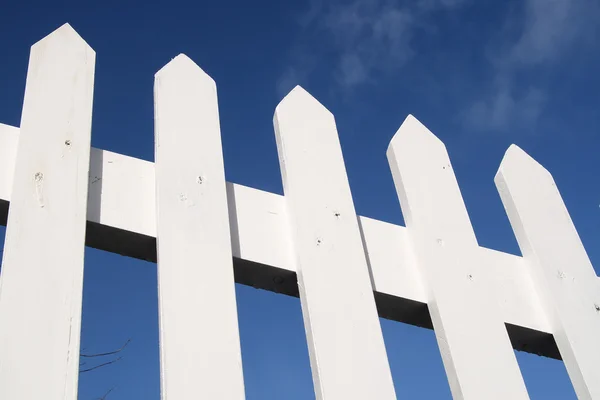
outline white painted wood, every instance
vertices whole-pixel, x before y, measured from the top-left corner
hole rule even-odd
[[[290,271],[296,271],[292,249],[291,239],[287,219],[287,213],[285,200],[283,196],[278,195],[236,184],[228,183],[228,202],[230,209],[229,216],[231,227],[234,256],[247,261],[274,266]]]
[[[301,87],[295,87],[276,108],[274,122],[285,196],[298,274],[298,283],[315,389],[317,399],[395,399],[395,393],[374,300],[360,234],[333,115]]]
[[[402,293],[402,297],[414,300],[425,302],[427,298],[412,250],[408,244],[408,231],[404,228],[400,229],[395,225],[364,217],[359,217],[359,222],[362,232],[365,251],[370,268],[372,283],[374,291],[392,295]],[[401,251],[394,251],[399,247]]]
[[[63,26],[34,45],[31,51],[11,196],[0,286],[0,399],[21,399],[76,400],[77,394],[85,234],[95,53],[68,24]]]
[[[155,168],[154,163],[103,150],[92,148],[91,152],[89,182],[89,194],[87,214],[89,221],[135,233],[156,237],[155,174]]]
[[[4,164],[0,169],[0,199],[8,200],[12,191],[14,168],[17,153],[18,137],[19,129],[8,125],[0,124],[0,160],[2,160]]]
[[[90,165],[90,180],[88,210],[88,221],[107,228],[113,228],[141,236],[156,237],[155,184],[154,163],[99,149],[92,149]],[[279,195],[232,183],[227,183],[230,227],[233,245],[233,256],[251,262],[280,268],[285,271],[295,272],[296,268],[291,250],[291,236],[284,197]],[[427,303],[427,298],[417,273],[417,266],[407,253],[411,247],[404,227],[364,217],[359,217],[371,268],[375,291],[397,297]],[[540,307],[538,296],[533,292],[528,272],[522,257],[480,247],[482,265],[489,267],[481,271],[493,280],[495,293],[505,322],[549,334],[551,329]],[[17,144],[13,135],[19,128],[11,128],[11,134],[0,128],[0,149],[6,156],[0,157],[0,171],[8,171],[0,174],[0,200],[10,201],[10,192],[7,180],[12,178],[14,167],[10,160],[16,156]],[[595,280],[600,292],[600,279]],[[395,248],[389,245],[390,241],[395,241]]]
[[[404,122],[390,143],[388,157],[394,180],[418,266],[426,282],[429,310],[452,393],[455,399],[527,399],[528,395],[496,300],[490,293],[492,286],[481,262],[477,242],[444,144],[416,119],[410,115]]]
[[[480,272],[485,274],[486,280],[492,287],[491,292],[499,306],[503,321],[510,324],[540,331],[547,332],[549,326],[539,298],[536,293],[534,285],[523,258],[483,247],[479,247],[479,258],[482,268]]]
[[[244,399],[244,389],[235,295],[231,243],[228,219],[227,198],[220,133],[216,86],[213,80],[184,54],[178,56],[155,75],[155,134],[157,233],[161,372],[161,395],[163,399]]]
[[[573,385],[579,399],[600,399],[600,292],[597,285],[596,275],[555,183],[550,173],[518,147],[513,145],[506,153],[495,180],[527,266],[535,283],[535,287],[543,300],[543,307]]]

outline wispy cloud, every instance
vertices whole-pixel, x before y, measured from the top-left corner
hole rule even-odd
[[[423,10],[436,10],[442,8],[446,8],[450,9],[456,7],[461,6],[469,2],[469,0],[420,0],[416,2],[416,6]]]
[[[598,0],[527,0],[525,6],[522,33],[510,50],[509,59],[515,66],[527,66],[538,65],[542,63],[554,61],[575,41],[582,39],[594,29],[594,25],[599,24],[598,15]]]
[[[550,77],[558,67],[568,62],[571,52],[582,49],[582,44],[596,40],[600,31],[600,2],[596,0],[525,0],[500,6],[506,16],[497,16],[493,23],[499,27],[493,37],[477,39],[463,45],[464,52],[455,56],[474,55],[473,59],[466,57],[456,60],[454,67],[446,72],[428,77],[441,97],[456,90],[457,82],[465,82],[464,86],[474,89],[468,93],[446,95],[453,100],[463,126],[475,131],[503,131],[509,129],[535,129],[552,97]],[[298,18],[298,23],[303,31],[290,56],[288,67],[280,76],[277,86],[280,95],[284,95],[297,84],[305,84],[313,78],[333,83],[330,89],[347,92],[367,84],[376,85],[397,74],[408,63],[419,62],[421,55],[430,55],[441,49],[418,47],[428,43],[440,43],[440,40],[418,40],[432,33],[443,34],[443,24],[437,25],[438,17],[471,18],[465,21],[472,27],[473,13],[451,14],[466,11],[468,7],[480,13],[486,8],[473,0],[311,0],[309,9]],[[478,48],[467,48],[477,42]],[[470,76],[478,68],[476,77]]]
[[[323,22],[324,26],[333,36],[339,50],[339,63],[336,77],[344,87],[351,87],[369,81],[375,72],[385,72],[403,65],[412,55],[410,44],[412,29],[413,17],[408,10],[399,8],[393,4],[375,0],[367,1],[355,1],[348,5],[336,5],[325,16]]]
[[[530,87],[517,94],[512,90],[512,86],[510,82],[502,81],[495,82],[489,95],[482,99],[475,101],[468,110],[465,116],[468,123],[471,127],[477,130],[502,130],[512,125],[523,126],[534,126],[541,114],[546,100],[546,96],[544,92],[539,89],[534,87]]]
[[[328,48],[326,55],[334,58],[333,75],[340,88],[347,90],[352,89],[359,85],[374,81],[375,76],[396,71],[413,57],[412,39],[414,31],[419,27],[421,20],[429,13],[446,8],[457,8],[470,0],[421,0],[414,2],[402,2],[387,0],[357,0],[347,1],[335,0],[325,1],[313,0],[309,9],[299,20],[304,29],[317,32]],[[306,79],[315,67],[314,63],[308,66],[300,67],[294,63],[281,75],[278,85],[280,91],[289,90],[293,80]],[[309,52],[304,51],[302,58],[310,57]]]
[[[600,21],[600,6],[597,0],[525,0],[523,9],[510,14],[505,24],[506,28],[502,33],[504,37],[494,43],[490,59],[492,80],[488,87],[484,88],[484,94],[478,99],[474,101],[463,115],[465,124],[472,129],[499,131],[512,126],[516,126],[534,129],[543,113],[549,94],[544,86],[530,86],[524,89],[516,83],[521,74],[535,75],[551,70],[580,42],[585,41],[594,36],[596,28]]]

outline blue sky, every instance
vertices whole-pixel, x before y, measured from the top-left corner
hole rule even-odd
[[[273,192],[283,193],[272,124],[274,108],[287,91],[300,83],[335,114],[357,213],[395,223],[404,224],[385,155],[389,141],[408,113],[412,113],[446,143],[480,244],[519,255],[519,251],[492,179],[503,154],[511,143],[518,144],[552,172],[597,272],[600,265],[600,111],[600,4],[595,0],[531,0],[513,1],[437,0],[265,1],[89,1],[2,1],[0,8],[0,122],[19,126],[30,45],[68,21],[97,52],[92,145],[148,160],[153,160],[153,75],[179,53],[185,53],[215,79],[218,89],[227,180]],[[156,265],[87,248],[85,277],[82,346],[91,353],[117,348],[131,336],[132,340],[120,363],[80,376],[80,399],[95,399],[114,386],[109,399],[159,399],[159,385],[156,278]],[[314,397],[299,300],[238,285],[237,292],[247,399],[310,399]],[[433,332],[382,319],[382,328],[399,399],[438,399],[451,398]],[[518,352],[517,356],[532,399],[575,399],[563,363]]]

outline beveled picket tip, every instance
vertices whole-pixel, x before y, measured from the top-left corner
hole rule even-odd
[[[549,171],[526,152],[516,145],[512,144],[505,153],[494,179],[497,185],[504,180],[504,177],[511,176],[526,177],[532,181],[537,180],[543,180],[555,185],[554,179]]]
[[[159,79],[169,75],[172,75],[176,77],[180,77],[182,81],[193,78],[205,81],[216,87],[216,84],[212,77],[205,72],[201,67],[185,54],[181,53],[160,69],[155,75],[155,79]]]
[[[333,114],[321,103],[307,91],[299,85],[298,85],[288,93],[280,102],[275,109],[274,118],[276,121],[280,116],[291,114],[297,116],[302,116],[309,113],[313,116],[321,115],[322,117],[334,118]]]
[[[388,157],[395,153],[400,154],[409,153],[415,155],[430,156],[435,155],[448,157],[447,149],[444,143],[413,115],[409,114],[391,140],[386,153]]]
[[[53,49],[53,51],[57,51],[64,52],[64,49],[68,49],[72,51],[88,51],[92,53],[92,56],[95,56],[95,52],[89,45],[77,32],[69,23],[66,23],[61,26],[34,44],[31,48],[32,53],[40,51],[42,47],[44,52],[48,51],[48,47],[53,48],[53,45],[60,45],[59,49]]]

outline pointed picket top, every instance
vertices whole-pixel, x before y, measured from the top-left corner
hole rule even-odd
[[[409,114],[396,133],[391,140],[388,149],[388,155],[392,151],[398,155],[414,157],[422,157],[426,154],[428,162],[434,159],[448,159],[448,156],[445,144],[414,116]]]
[[[335,120],[333,114],[313,96],[301,86],[298,85],[288,93],[280,102],[277,106],[275,111],[274,120],[277,123],[285,122],[296,123],[307,120],[305,119],[310,116],[311,125],[317,124],[320,118],[330,123]]]
[[[519,232],[523,224],[534,223],[532,218],[540,218],[551,224],[559,224],[576,235],[577,233],[552,175],[547,169],[514,143],[506,152],[494,179],[498,190],[504,202],[508,213],[514,212],[520,215],[514,220],[513,229]],[[528,240],[518,244],[524,246],[529,244]],[[526,209],[536,213],[520,213]],[[589,273],[595,276],[592,268]],[[540,222],[536,219],[535,223]]]
[[[182,136],[191,135],[200,135],[205,140],[214,141],[215,148],[220,148],[220,129],[216,82],[192,60],[184,54],[179,54],[156,73],[154,87],[155,105],[157,109],[157,118],[169,118],[170,123],[157,125],[156,146],[166,139],[165,135],[160,135],[162,127],[170,126],[169,134]],[[202,129],[198,130],[201,125]]]
[[[296,85],[280,102],[276,108],[276,112],[282,112],[287,111],[288,108],[294,108],[300,105],[323,108],[329,112],[319,101],[300,85]]]
[[[552,176],[544,167],[517,146],[513,145],[506,152],[495,178],[495,182],[527,266],[537,290],[558,347],[576,392],[579,398],[600,398],[600,370],[596,367],[600,357],[600,345],[597,340],[600,335],[600,319],[598,313],[600,294],[597,290],[597,277]]]
[[[444,208],[455,210],[448,218],[452,219],[453,223],[461,226],[471,242],[476,241],[464,203],[456,180],[445,144],[414,116],[408,115],[390,142],[387,151],[387,155],[394,177],[403,183],[397,186],[398,190],[410,199],[413,195],[419,197],[424,196],[428,198],[435,193],[427,193],[420,188],[424,181],[432,181],[431,189],[443,196]],[[413,213],[422,212],[426,214],[430,212],[426,207],[414,207],[420,200],[416,198],[412,201],[404,201],[401,206],[406,219],[411,219]]]
[[[159,70],[155,75],[155,97],[159,88],[164,88],[161,90],[168,90],[170,96],[192,95],[197,96],[201,94],[209,96],[212,103],[216,100],[217,91],[215,81],[205,71],[186,55],[182,53],[177,56]]]
[[[500,164],[500,166],[495,179],[503,179],[503,177],[510,175],[519,176],[533,180],[543,180],[555,186],[555,182],[550,172],[527,153],[518,146],[513,143],[506,152]]]
[[[72,52],[83,51],[88,51],[95,55],[94,51],[69,23],[65,23],[51,33],[34,44],[31,48],[32,55],[33,57],[34,52],[45,51],[50,51],[47,49],[53,49],[53,51],[58,51],[68,54]],[[54,46],[60,46],[57,48]]]
[[[287,94],[276,107],[273,119],[277,146],[280,161],[287,150],[293,150],[292,154],[298,151],[311,152],[315,158],[322,157],[329,166],[337,170],[333,173],[347,181],[346,173],[334,115],[305,89],[298,85]],[[290,185],[286,177],[286,168],[281,168],[284,190],[294,190],[295,185]],[[314,163],[309,166],[315,167]],[[305,175],[298,179],[309,176]]]
[[[169,77],[173,77],[177,78],[184,83],[189,83],[188,79],[195,79],[206,83],[216,88],[216,84],[212,77],[205,72],[201,67],[185,54],[181,53],[159,70],[155,75],[155,79],[161,79]]]

